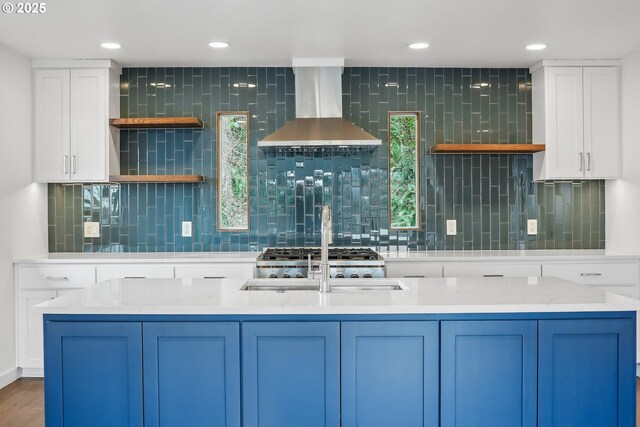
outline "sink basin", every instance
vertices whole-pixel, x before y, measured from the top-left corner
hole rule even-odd
[[[402,282],[396,279],[337,279],[331,281],[331,292],[349,292],[372,291],[396,291],[405,290],[408,288]]]
[[[240,290],[253,291],[274,291],[278,292],[295,291],[319,291],[319,280],[301,279],[252,279],[247,281],[246,281]]]
[[[300,291],[319,291],[319,281],[307,279],[252,279],[245,282],[239,290],[250,291],[273,291],[277,292]],[[336,279],[330,281],[330,286],[331,292],[349,292],[372,291],[403,290],[407,289],[403,283],[395,279]]]

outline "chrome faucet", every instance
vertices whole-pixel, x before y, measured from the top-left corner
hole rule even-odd
[[[331,211],[330,206],[324,204],[322,211],[321,234],[321,278],[319,291],[322,293],[330,292],[330,286],[329,282],[330,278],[330,267],[328,257],[328,245],[332,243],[332,234]]]

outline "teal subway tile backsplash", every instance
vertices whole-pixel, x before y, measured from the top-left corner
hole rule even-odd
[[[527,69],[413,68],[345,68],[343,76],[343,116],[383,140],[382,146],[373,151],[343,150],[258,150],[256,142],[295,117],[294,75],[291,68],[241,68],[131,68],[122,70],[121,117],[199,116],[205,123],[205,129],[121,130],[121,173],[126,174],[202,174],[207,179],[201,184],[49,184],[49,248],[51,252],[232,251],[260,250],[270,246],[319,246],[320,215],[322,204],[332,204],[335,246],[372,246],[381,250],[518,249],[604,249],[604,181],[532,182],[531,155],[428,155],[429,147],[437,143],[531,143],[531,79]],[[216,226],[216,147],[215,116],[217,111],[250,111],[250,230],[246,232],[218,232]],[[421,229],[417,231],[390,231],[389,226],[387,115],[389,111],[421,111]],[[100,222],[100,238],[83,238],[83,221]],[[445,220],[457,219],[458,235],[446,237]],[[538,236],[526,235],[526,219],[538,219]],[[181,221],[193,222],[193,238],[181,237]]]

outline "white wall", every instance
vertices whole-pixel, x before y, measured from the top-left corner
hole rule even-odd
[[[15,299],[12,260],[16,257],[47,253],[47,228],[46,185],[32,183],[32,108],[31,71],[29,59],[5,47],[0,44],[0,387],[11,381],[16,372],[15,347]]]
[[[606,181],[606,244],[607,250],[626,252],[640,253],[640,50],[624,58],[621,73],[622,133],[622,174],[620,180]]]

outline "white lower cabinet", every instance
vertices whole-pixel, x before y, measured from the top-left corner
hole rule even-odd
[[[509,263],[482,262],[480,263],[474,262],[474,263],[445,264],[443,271],[444,277],[518,277],[541,276],[541,264]]]
[[[16,288],[17,346],[17,361],[18,367],[22,368],[22,375],[26,377],[43,376],[43,322],[42,314],[34,312],[33,307],[38,304],[85,287],[95,285],[95,265],[78,265],[64,264],[60,265],[42,264],[24,264],[16,266],[15,273]]]
[[[199,264],[187,264],[175,266],[175,278],[201,279],[230,279],[247,280],[253,278],[255,262],[247,263],[221,263]]]
[[[435,263],[415,262],[388,262],[386,265],[386,271],[387,277],[400,278],[442,278],[443,266],[444,265]]]
[[[106,265],[97,265],[96,272],[97,283],[107,280],[113,279],[136,278],[174,278],[174,266],[169,264],[110,264]]]

